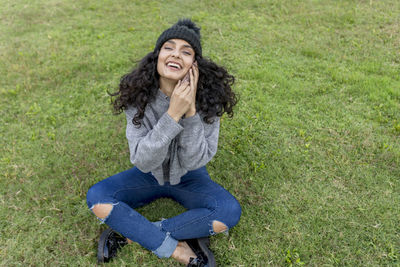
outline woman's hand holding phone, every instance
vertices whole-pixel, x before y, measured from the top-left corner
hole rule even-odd
[[[191,100],[191,104],[188,110],[185,114],[185,117],[190,117],[195,115],[196,111],[196,98],[197,88],[199,73],[198,69],[197,62],[194,62],[191,68],[188,73],[189,75],[190,81],[191,95],[192,99]]]
[[[195,105],[198,77],[198,70],[197,65],[195,62],[184,78],[177,83],[171,96],[170,104],[169,106],[168,113],[174,120],[178,122],[182,116],[189,117],[195,115],[196,111]]]

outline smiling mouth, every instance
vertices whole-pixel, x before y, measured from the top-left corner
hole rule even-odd
[[[175,62],[169,62],[165,65],[168,65],[166,66],[175,70],[181,70],[182,68],[183,67],[179,64]]]

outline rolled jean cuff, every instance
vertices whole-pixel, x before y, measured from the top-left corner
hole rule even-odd
[[[171,237],[170,234],[171,233],[166,233],[166,236],[162,244],[155,250],[152,252],[160,258],[168,258],[172,255],[176,248],[178,244],[178,241]]]

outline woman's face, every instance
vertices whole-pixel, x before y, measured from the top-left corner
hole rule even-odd
[[[157,67],[157,71],[161,78],[177,81],[183,78],[188,71],[191,67],[193,63],[195,58],[195,54],[194,50],[189,43],[184,40],[180,39],[170,39],[164,43],[160,50],[158,58]]]

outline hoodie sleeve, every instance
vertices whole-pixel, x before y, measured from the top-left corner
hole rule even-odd
[[[214,121],[211,125],[204,122],[197,112],[194,116],[180,120],[184,129],[178,137],[178,155],[181,166],[187,170],[194,170],[207,164],[216,153],[218,144],[220,121],[219,117],[214,118]]]
[[[171,142],[184,128],[179,124],[165,112],[156,123],[152,129],[147,129],[143,122],[140,127],[133,125],[132,120],[137,111],[135,108],[131,107],[125,111],[127,121],[126,136],[128,140],[130,155],[130,160],[137,168],[143,172],[149,172],[161,165],[165,158],[168,152],[168,148]]]

